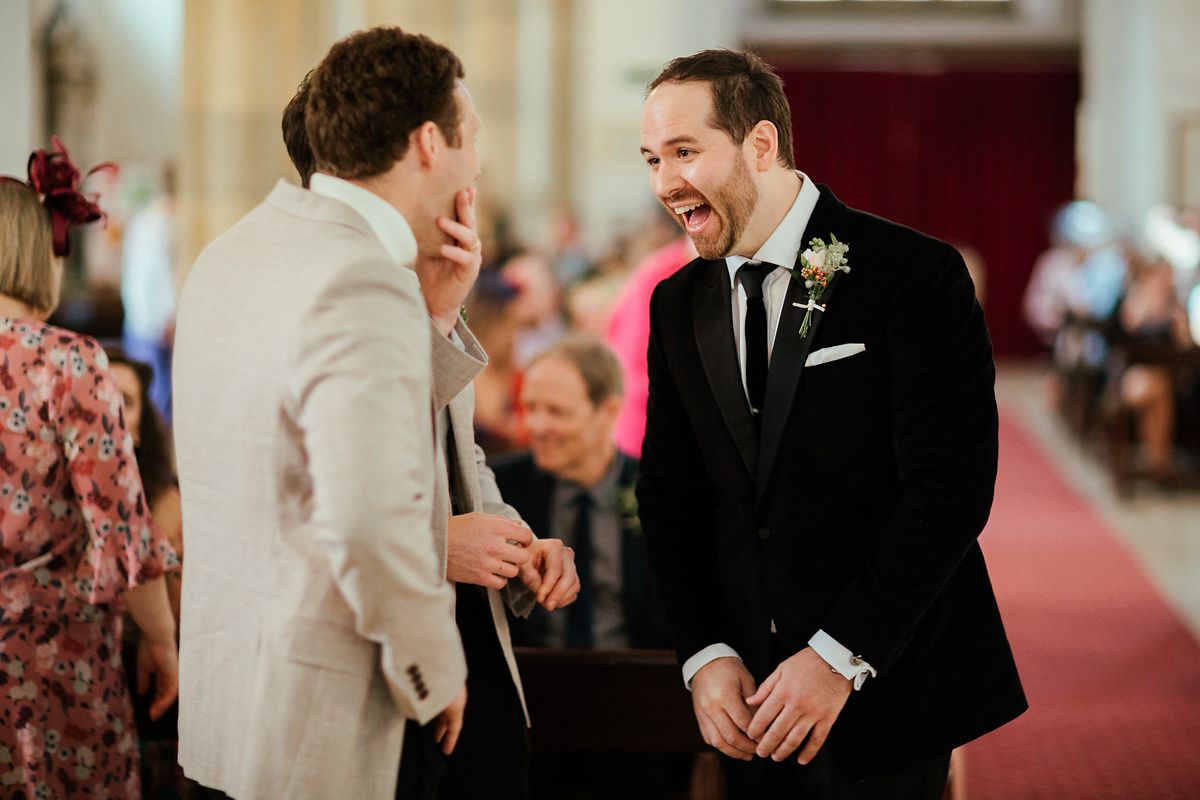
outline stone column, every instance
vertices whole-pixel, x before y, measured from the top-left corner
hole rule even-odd
[[[261,200],[281,176],[296,180],[280,135],[281,112],[305,73],[318,62],[334,39],[336,16],[329,0],[187,0],[184,15],[182,102],[182,141],[180,165],[180,256],[186,272],[204,246]]]
[[[0,86],[0,174],[24,178],[26,171],[27,159],[34,146],[33,68],[32,39],[32,13],[30,0],[5,0],[0,6],[0,75],[4,76]]]
[[[1130,232],[1139,230],[1146,210],[1157,203],[1189,200],[1179,177],[1184,168],[1180,138],[1189,121],[1200,122],[1200,55],[1194,45],[1194,31],[1200,30],[1200,5],[1190,0],[1149,0],[1133,4],[1121,0],[1087,0],[1083,8],[1083,110],[1081,114],[1079,153],[1081,176],[1080,194],[1107,206]]]

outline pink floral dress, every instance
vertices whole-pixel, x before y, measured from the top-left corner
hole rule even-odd
[[[121,394],[110,376],[105,352],[90,338],[31,321],[0,318],[0,798],[140,797],[136,735],[121,659],[122,594],[179,563],[163,535],[152,525],[124,420]]]

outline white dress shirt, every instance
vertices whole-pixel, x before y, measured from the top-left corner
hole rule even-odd
[[[789,211],[768,239],[751,258],[731,255],[725,259],[731,285],[737,302],[731,302],[734,334],[744,389],[747,393],[745,343],[743,320],[746,306],[746,293],[736,278],[737,270],[748,262],[773,264],[778,266],[763,281],[763,296],[768,323],[768,360],[773,352],[773,345],[790,278],[788,270],[795,267],[800,253],[808,246],[802,240],[809,220],[819,198],[819,192],[814,183],[803,173],[796,172],[803,183]],[[857,691],[868,678],[876,674],[876,670],[821,629],[807,642],[811,648],[837,672],[853,682]],[[689,688],[696,673],[709,662],[722,657],[741,657],[734,649],[725,643],[716,643],[706,647],[687,660],[682,668],[685,685]],[[823,239],[833,232],[819,232]]]

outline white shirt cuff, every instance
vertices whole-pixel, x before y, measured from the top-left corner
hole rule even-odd
[[[809,641],[809,646],[837,672],[847,679],[853,681],[853,688],[858,691],[868,678],[877,676],[877,671],[860,656],[854,654],[821,629]]]
[[[740,655],[731,647],[723,643],[718,643],[706,647],[688,659],[684,664],[682,669],[685,686],[690,692],[692,679],[700,669],[712,661],[724,657],[732,657],[740,659]]]

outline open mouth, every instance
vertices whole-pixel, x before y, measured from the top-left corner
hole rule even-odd
[[[701,202],[688,205],[674,207],[673,211],[681,217],[684,223],[685,230],[690,234],[697,234],[703,230],[711,215],[711,208],[705,203]]]

